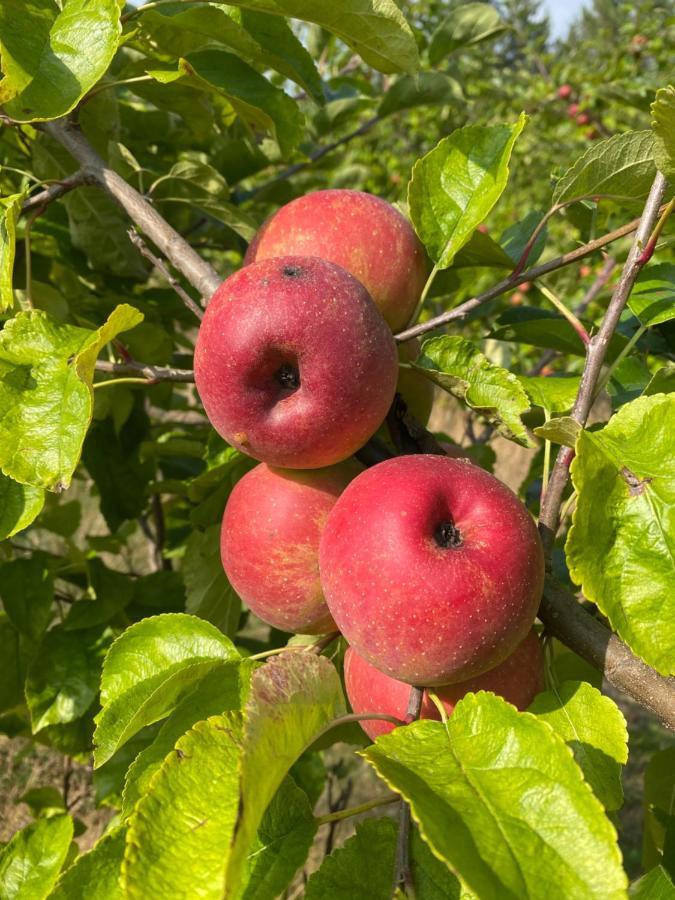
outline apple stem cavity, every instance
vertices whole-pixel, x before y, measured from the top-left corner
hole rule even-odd
[[[451,519],[450,520],[439,523],[434,532],[434,537],[439,547],[446,549],[457,549],[463,542],[461,534],[459,530]]]
[[[300,385],[300,378],[299,371],[292,364],[284,363],[279,368],[275,374],[275,378],[282,387],[291,390],[297,390]]]

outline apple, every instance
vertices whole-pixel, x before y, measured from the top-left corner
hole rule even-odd
[[[571,96],[572,92],[572,87],[568,84],[564,84],[558,88],[557,94],[558,98],[563,99],[567,99]]]
[[[586,113],[582,113],[577,116],[575,121],[578,126],[585,126],[589,124],[591,120],[589,115]]]
[[[194,356],[196,386],[210,421],[223,438],[244,453],[275,466],[295,468],[320,468],[343,460],[360,448],[377,430],[393,400],[398,374],[397,351],[391,332],[363,285],[341,267],[316,257],[287,257],[263,260],[243,268],[225,280],[212,297],[201,324]]]
[[[264,223],[249,247],[245,259],[245,264],[258,260],[291,255],[318,256],[341,266],[361,281],[393,330],[399,330],[407,324],[417,304],[427,277],[427,258],[423,247],[409,223],[397,209],[385,201],[370,194],[354,190],[332,189],[310,193],[294,200],[281,208]]]
[[[579,114],[580,108],[579,104],[573,103],[568,106],[567,110],[567,114],[569,118],[575,118]]]
[[[223,567],[233,588],[256,616],[279,630],[307,634],[322,634],[336,628],[323,597],[319,576],[318,556],[320,536],[330,511],[346,486],[362,469],[355,461],[349,460],[331,467],[302,471],[287,469],[276,469],[263,464],[258,465],[237,482],[229,498],[223,515],[220,544]]]
[[[384,673],[407,683],[424,686],[458,682],[482,673],[502,662],[522,641],[533,624],[542,594],[544,575],[544,555],[535,524],[526,508],[502,482],[466,460],[430,455],[410,455],[387,460],[360,474],[345,490],[330,513],[320,544],[320,569],[325,598],[337,626],[356,651]]]
[[[535,631],[531,629],[527,636],[503,662],[479,676],[454,684],[437,686],[434,690],[449,717],[457,704],[468,692],[490,691],[501,696],[520,710],[525,710],[544,687],[544,661],[541,643]],[[352,710],[356,713],[383,713],[405,720],[411,686],[379,671],[356,652],[352,647],[348,647],[345,655],[344,666],[345,688]],[[372,741],[396,727],[392,723],[376,720],[361,720],[361,726]],[[420,718],[440,720],[440,712],[424,691]]]

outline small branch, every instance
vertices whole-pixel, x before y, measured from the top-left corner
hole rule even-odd
[[[415,891],[410,867],[409,854],[411,818],[409,804],[401,798],[400,804],[394,875],[394,893],[401,886],[408,898],[415,900]],[[405,719],[407,725],[419,719],[425,689],[411,685],[408,704]]]
[[[440,315],[395,335],[396,342],[403,342],[433,330],[465,316],[483,304],[513,289],[515,284],[525,281],[533,281],[540,277],[577,261],[595,252],[605,246],[635,231],[640,224],[641,219],[636,219],[631,222],[570,252],[550,261],[536,266],[518,275],[515,279],[512,274],[481,294]]]
[[[343,820],[381,806],[388,805],[399,800],[397,795],[392,797],[377,799],[366,802],[357,806],[324,815],[316,818],[316,822],[318,826]]]
[[[641,265],[645,265],[651,258],[653,254],[660,235],[665,225],[675,206],[675,197],[666,205],[647,243],[643,252],[640,257],[639,261]]]
[[[600,293],[609,279],[616,265],[616,260],[609,255],[597,277],[584,296],[579,304],[574,311],[577,316],[581,316]]]
[[[156,366],[134,361],[121,363],[98,360],[95,365],[96,371],[119,375],[141,375],[151,383],[156,383],[164,381],[172,381],[184,383],[194,383],[194,371],[161,366]]]
[[[143,257],[150,261],[152,265],[156,268],[173,289],[187,308],[201,320],[204,313],[171,273],[163,261],[152,253],[143,239],[133,228],[129,228],[127,233],[131,242],[138,250]]]
[[[154,535],[155,561],[157,570],[169,571],[172,569],[171,560],[164,556],[164,550],[166,538],[166,533],[164,513],[161,498],[158,494],[153,494],[151,500],[151,505],[155,526]]]
[[[51,185],[45,189],[27,198],[22,205],[22,215],[37,209],[41,213],[48,204],[64,195],[79,186],[93,183],[91,179],[84,170],[80,169],[71,175]]]
[[[667,184],[663,174],[657,173],[648,197],[620,278],[612,295],[598,332],[591,340],[588,346],[585,364],[577,397],[570,416],[583,427],[586,423],[594,398],[597,384],[610,340],[617,326],[635,281],[646,261],[644,248],[653,230],[660,211],[660,206]],[[563,446],[559,451],[541,508],[539,520],[539,527],[546,554],[550,555],[557,530],[559,513],[564,491],[569,477],[569,466],[573,457],[573,451]]]
[[[126,212],[134,224],[147,235],[161,252],[198,292],[206,304],[221,282],[221,277],[166,221],[143,196],[107,165],[90,144],[85,136],[77,126],[63,119],[44,123],[40,127],[65,148],[78,163],[91,181],[106,190]]]

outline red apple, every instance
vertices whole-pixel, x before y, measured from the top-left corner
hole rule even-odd
[[[534,621],[543,588],[544,556],[537,530],[527,509],[503,483],[468,461],[432,455],[417,455],[392,458],[360,474],[346,489],[331,512],[320,543],[320,570],[324,593],[333,618],[349,643],[371,663],[388,675],[408,683],[425,686],[458,682],[486,671],[503,661],[525,637]]]
[[[568,106],[567,111],[567,115],[571,118],[575,118],[578,114],[580,110],[579,104],[573,103]]]
[[[564,84],[558,88],[557,95],[560,99],[567,99],[571,96],[572,92],[572,87],[568,84]]]
[[[235,485],[226,505],[221,528],[221,556],[224,569],[237,594],[260,619],[284,631],[313,635],[336,629],[323,597],[319,576],[318,556],[320,536],[330,511],[344,488],[362,468],[354,461],[346,461],[336,466],[305,471],[272,468],[262,463],[250,471]]]
[[[501,696],[522,711],[528,707],[536,694],[544,689],[544,662],[542,648],[536,633],[533,628],[522,642],[503,662],[479,676],[454,684],[437,686],[434,690],[449,716],[456,705],[468,692],[490,691]],[[356,713],[384,713],[401,719],[405,718],[411,686],[382,673],[350,647],[346,651],[344,665],[345,687],[352,710]],[[396,727],[387,721],[363,720],[359,723],[372,741]],[[440,713],[424,691],[420,718],[440,720]]]
[[[427,261],[423,247],[409,223],[397,209],[385,201],[367,193],[350,190],[324,190],[305,195],[282,207],[266,221],[252,242],[246,255],[245,262],[289,255],[318,256],[341,266],[361,281],[393,330],[399,330],[407,324],[421,294],[427,276]]]
[[[273,465],[294,468],[317,468],[333,464],[350,456],[374,434],[386,414],[394,396],[398,374],[397,351],[391,332],[362,284],[342,268],[319,258],[289,257],[262,261],[245,267],[227,279],[213,295],[201,325],[194,356],[196,386],[212,425],[229,443],[253,457]]]
[[[578,126],[585,126],[589,124],[591,120],[590,121],[590,116],[586,113],[582,113],[577,116],[575,121]]]

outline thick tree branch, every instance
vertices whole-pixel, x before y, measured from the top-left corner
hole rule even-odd
[[[194,383],[194,371],[168,367],[151,365],[140,362],[130,361],[122,363],[99,360],[95,366],[96,371],[122,376],[127,375],[136,375],[144,377],[152,384],[167,381],[187,383]]]
[[[42,211],[48,204],[81,185],[94,183],[92,179],[84,170],[80,169],[71,175],[66,177],[43,190],[27,198],[22,205],[22,214],[28,213],[34,210]]]
[[[585,364],[577,397],[570,416],[583,427],[586,422],[595,397],[596,388],[608,346],[638,275],[647,260],[643,252],[657,221],[667,182],[662,173],[657,173],[648,197],[620,278],[613,293],[599,329],[588,345]],[[539,527],[546,552],[550,554],[557,530],[559,512],[564,492],[569,476],[569,467],[574,454],[570,448],[561,447],[549,481],[540,511]]]
[[[62,120],[57,120],[41,126],[50,136],[61,144],[80,165],[88,180],[106,190],[126,212],[137,227],[147,235],[161,252],[198,292],[206,303],[223,280],[218,274],[166,221],[148,202],[144,197],[108,166],[89,143],[82,131],[75,124]]]
[[[531,268],[514,277],[512,274],[481,294],[438,316],[409,328],[395,336],[396,341],[402,342],[426,333],[463,317],[485,303],[513,289],[515,285],[527,281],[533,281],[542,276],[582,259],[614,241],[634,232],[639,226],[642,219],[638,218],[629,223],[566,254]]]
[[[178,281],[171,273],[168,268],[161,259],[151,252],[144,240],[132,227],[127,232],[131,241],[143,257],[147,259],[160,273],[179,297],[187,308],[200,320],[203,318],[203,312],[188,293],[183,288]]]

